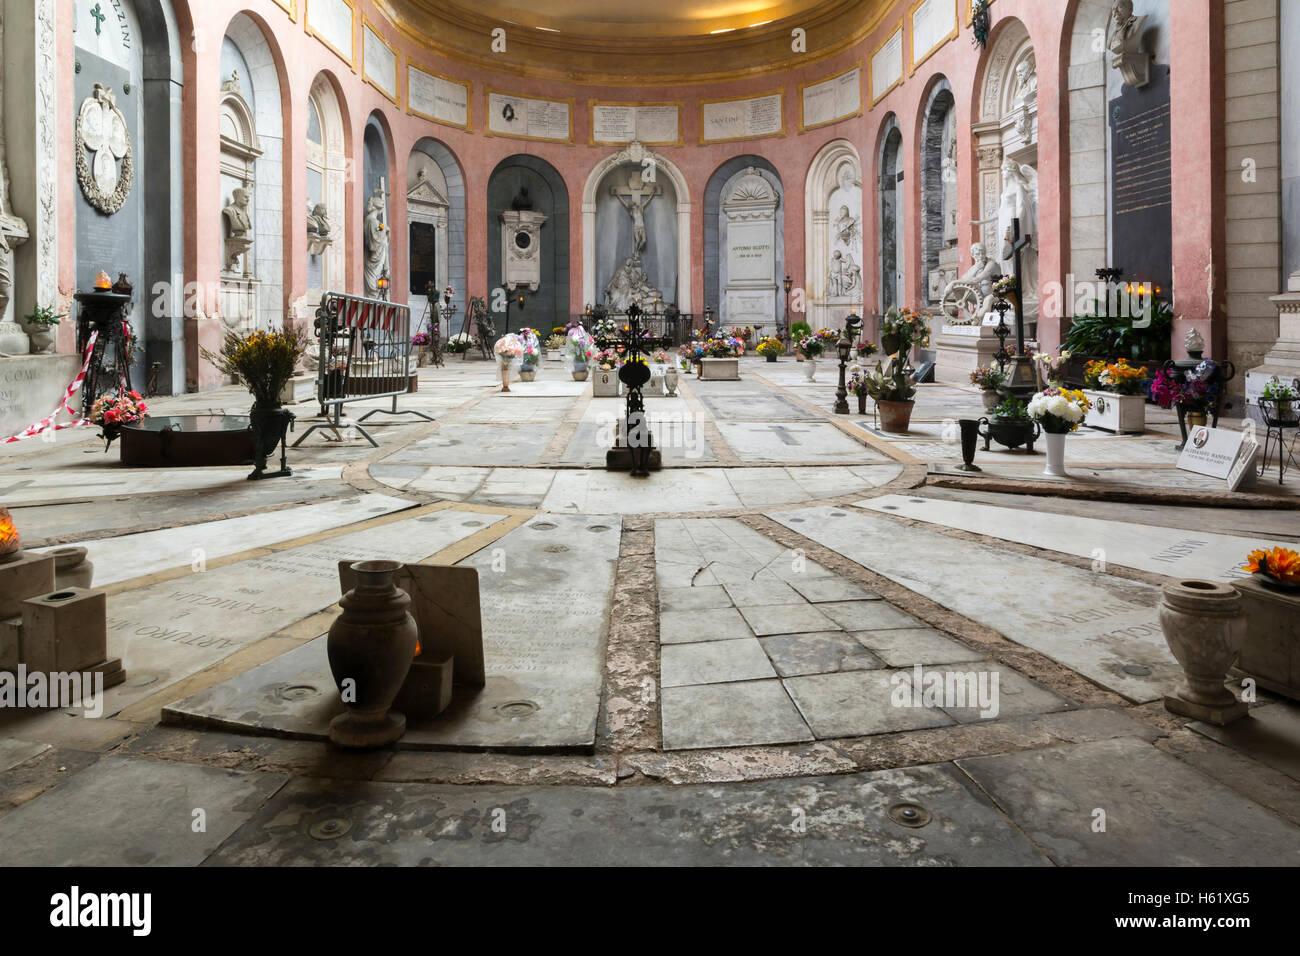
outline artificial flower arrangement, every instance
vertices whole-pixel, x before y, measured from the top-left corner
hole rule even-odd
[[[711,339],[706,343],[706,353],[708,357],[718,358],[740,357],[744,351],[744,344],[741,339],[734,337],[720,337]]]
[[[761,339],[756,349],[757,353],[765,358],[769,356],[778,356],[782,354],[784,350],[784,345],[778,338],[769,336]]]
[[[980,366],[970,372],[970,383],[985,391],[996,391],[1005,385],[1007,381],[1007,374],[995,361],[986,366]]]
[[[541,358],[541,344],[539,334],[535,329],[525,327],[518,330],[516,334],[522,348],[521,357],[521,368],[526,370],[535,366]]]
[[[1275,380],[1266,383],[1261,392],[1261,399],[1274,405],[1276,415],[1279,420],[1290,422],[1295,420],[1294,402],[1300,399],[1300,393],[1291,385]]]
[[[1026,410],[1029,417],[1040,423],[1045,432],[1052,434],[1067,434],[1076,430],[1092,405],[1082,391],[1057,388],[1049,388],[1035,394],[1031,399]]]
[[[468,333],[461,333],[451,336],[446,343],[446,350],[454,354],[466,352],[473,346],[474,340]]]
[[[1176,370],[1168,373],[1163,369],[1158,370],[1150,389],[1151,398],[1164,409],[1179,404],[1185,412],[1204,413],[1218,401],[1220,387],[1212,379],[1217,368],[1216,364],[1209,360],[1203,360],[1193,369],[1181,374]]]
[[[590,361],[594,354],[594,342],[591,336],[579,323],[568,332],[567,339],[568,357],[575,366],[584,366]]]
[[[1269,549],[1257,549],[1250,552],[1243,570],[1282,583],[1300,586],[1300,554],[1293,550],[1281,547],[1274,547]]]
[[[285,385],[293,375],[296,366],[306,347],[306,336],[302,331],[293,328],[277,331],[259,329],[248,332],[227,331],[217,352],[213,353],[205,349],[201,350],[203,357],[237,384],[242,384],[253,394],[255,406],[265,408],[281,407],[280,395]]]
[[[1051,388],[1056,386],[1067,365],[1072,353],[1068,350],[1063,349],[1058,357],[1054,357],[1046,353],[1036,353],[1032,356],[1032,360],[1038,368],[1041,378]]]
[[[748,326],[734,327],[728,330],[728,337],[737,338],[747,342],[755,333],[755,328]]]
[[[1005,298],[1010,295],[1014,294],[1017,290],[1017,282],[1015,276],[1003,276],[994,282],[991,288],[994,295],[1000,298]]]
[[[848,377],[846,381],[846,389],[852,394],[861,397],[869,394],[867,388],[867,371],[862,365],[854,364],[848,368]]]
[[[856,355],[861,358],[866,358],[878,352],[880,348],[874,343],[864,339],[855,344]]]
[[[117,395],[107,394],[100,397],[93,403],[90,418],[91,423],[101,426],[119,426],[133,423],[143,420],[149,408],[139,393],[133,390]]]
[[[559,336],[564,336],[566,332],[566,327],[562,326],[556,326],[552,328],[552,337]]]
[[[662,365],[670,364],[670,357],[667,352],[662,349],[656,349],[652,356],[652,360],[655,364]]]
[[[1143,393],[1146,387],[1147,375],[1145,369],[1130,366],[1125,358],[1120,358],[1117,362],[1109,363],[1099,360],[1089,362],[1085,368],[1084,378],[1086,387],[1126,395],[1138,395]]]
[[[683,370],[689,371],[692,363],[698,362],[707,355],[707,342],[697,340],[682,344],[678,349],[678,354]]]
[[[508,365],[523,355],[524,345],[515,333],[508,333],[497,340],[492,350],[502,365]]]
[[[414,333],[411,337],[411,345],[418,347],[423,347],[430,344],[431,338],[428,332],[421,330]]]
[[[840,333],[836,329],[824,328],[810,334],[798,342],[797,348],[806,359],[814,359],[821,355],[838,340]]]
[[[605,349],[596,353],[592,359],[600,370],[605,371],[610,371],[614,370],[621,364],[619,354],[613,349]]]
[[[613,339],[618,335],[620,328],[618,324],[614,319],[607,317],[600,317],[594,323],[592,329],[592,334],[595,339]]]
[[[910,352],[913,346],[929,347],[930,342],[929,313],[919,313],[909,307],[900,309],[892,308],[887,311],[881,325],[882,339],[894,339],[898,344],[898,349],[885,349],[892,354]]]
[[[558,352],[564,348],[566,343],[566,338],[561,327],[559,332],[551,335],[546,341],[546,347],[548,351],[554,351]]]

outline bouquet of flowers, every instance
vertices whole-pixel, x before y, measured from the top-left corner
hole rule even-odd
[[[656,364],[665,365],[670,362],[670,358],[667,352],[662,349],[656,349],[652,356],[652,361]]]
[[[879,351],[878,345],[864,339],[855,344],[856,355],[861,358],[869,357]]]
[[[473,346],[474,342],[473,338],[467,333],[462,332],[450,337],[447,342],[446,347],[447,351],[456,354],[462,353],[467,351]]]
[[[867,372],[861,365],[855,364],[849,367],[849,374],[846,383],[846,388],[850,393],[860,397],[869,394],[867,388]]]
[[[502,366],[507,366],[522,356],[524,348],[522,343],[516,334],[508,333],[498,339],[493,348],[494,353]]]
[[[1258,549],[1250,552],[1243,570],[1280,582],[1300,586],[1300,554],[1293,550],[1281,547],[1274,547],[1270,549]]]
[[[891,339],[897,342],[899,347],[893,350],[885,349],[893,354],[897,353],[908,354],[913,346],[928,347],[930,340],[930,331],[928,323],[929,313],[919,313],[909,307],[899,309],[891,308],[886,313],[881,325],[882,338]]]
[[[102,426],[119,426],[140,421],[147,415],[148,407],[139,393],[133,390],[119,395],[105,394],[93,403],[90,418],[91,423]]]
[[[567,343],[569,358],[575,366],[585,366],[594,355],[594,343],[591,335],[580,325],[576,325],[567,335]]]
[[[992,362],[987,366],[981,366],[970,372],[970,382],[984,391],[995,391],[1006,384],[1007,377],[1005,372],[996,362]]]
[[[683,370],[689,370],[692,364],[700,361],[707,353],[707,342],[695,340],[679,346],[678,353]]]
[[[994,282],[991,287],[994,295],[1000,298],[1005,298],[1009,295],[1014,294],[1017,290],[1017,279],[1013,276],[1003,276]]]
[[[566,343],[566,338],[561,328],[561,332],[551,335],[546,341],[546,348],[550,351],[559,351],[563,349]]]
[[[1053,434],[1067,434],[1077,429],[1079,424],[1084,418],[1091,404],[1081,391],[1056,388],[1049,388],[1034,395],[1028,404],[1027,411],[1029,417],[1039,422],[1045,432]]]
[[[784,350],[783,343],[778,339],[774,337],[765,337],[759,343],[756,350],[759,355],[766,357],[770,355],[774,356],[778,356],[782,354]]]
[[[618,367],[620,363],[618,353],[612,349],[605,349],[596,353],[593,359],[601,371],[611,371]]]
[[[1090,361],[1085,368],[1085,387],[1127,395],[1141,394],[1146,380],[1145,370],[1128,365],[1127,360],[1122,358],[1114,363],[1107,363],[1101,360]]]
[[[515,333],[522,348],[521,356],[521,367],[527,369],[535,366],[541,357],[541,344],[539,334],[535,329],[524,327]]]
[[[1054,386],[1058,383],[1071,355],[1071,351],[1063,349],[1058,357],[1053,357],[1046,353],[1035,353],[1031,358],[1037,366],[1042,380],[1048,384],[1049,388]]]
[[[1218,366],[1209,360],[1204,360],[1194,369],[1182,374],[1181,381],[1178,371],[1167,372],[1163,369],[1158,371],[1150,389],[1151,398],[1164,409],[1178,404],[1186,411],[1204,413],[1218,401],[1219,385],[1210,380]]]
[[[593,337],[598,340],[605,339],[611,339],[617,336],[619,331],[619,325],[614,319],[606,317],[601,317],[594,322],[592,330]]]
[[[220,348],[215,354],[203,348],[202,355],[220,371],[231,378],[237,384],[243,384],[253,394],[256,406],[268,408],[280,407],[280,393],[292,376],[296,365],[306,346],[306,334],[296,329],[274,331],[258,329],[250,332],[227,331]]]
[[[430,344],[431,338],[428,332],[422,330],[415,333],[411,336],[411,345],[418,347],[423,347]]]
[[[744,343],[739,338],[731,337],[710,338],[706,346],[706,353],[708,357],[717,358],[727,358],[741,356],[744,350]]]
[[[742,327],[733,327],[727,332],[730,337],[739,339],[746,342],[755,334],[755,328],[748,326]]]

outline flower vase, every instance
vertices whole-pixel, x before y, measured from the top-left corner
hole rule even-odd
[[[54,334],[52,326],[40,324],[30,326],[28,334],[31,344],[32,354],[41,354],[50,351],[54,341]]]
[[[765,355],[765,360],[769,363],[775,363],[777,360],[777,354],[770,354]]]
[[[1002,400],[1000,393],[995,390],[983,390],[981,394],[984,408],[987,411],[992,411]]]
[[[285,441],[288,429],[295,417],[292,412],[278,404],[255,402],[249,414],[254,456],[254,471],[247,477],[251,480],[292,475],[292,471],[288,468],[283,452],[281,458],[281,466],[278,471],[267,472],[268,460]]]
[[[537,366],[534,364],[526,364],[521,366],[519,373],[519,380],[522,382],[530,382],[535,380]]]
[[[863,415],[867,414],[866,405],[866,400],[867,396],[865,392],[861,392],[857,394],[858,414]]]
[[[87,559],[88,548],[71,546],[56,549],[49,553],[53,554],[55,565],[55,589],[61,590],[71,587],[76,587],[88,589],[92,587],[94,568],[93,563]]]
[[[1247,636],[1247,624],[1240,593],[1230,584],[1201,580],[1179,580],[1164,584],[1158,614],[1166,642],[1182,668],[1185,680],[1164,701],[1167,710],[1222,726],[1246,714],[1247,708],[1225,685],[1226,672],[1237,657]]]
[[[417,624],[409,612],[411,600],[408,594],[396,586],[394,574],[403,566],[398,561],[361,561],[351,566],[356,576],[356,587],[345,594],[340,602],[342,612],[330,628],[326,644],[329,665],[347,710],[333,719],[329,726],[329,739],[339,746],[361,748],[385,746],[401,737],[405,730],[405,716],[389,711],[412,665],[418,643]]]
[[[675,397],[677,394],[677,390],[679,378],[678,370],[673,365],[667,365],[664,370],[664,386],[667,397]]]
[[[1044,475],[1054,477],[1068,477],[1064,462],[1067,433],[1046,432],[1044,436],[1047,458]]]
[[[585,382],[588,377],[588,367],[586,362],[575,362],[573,366],[571,374],[574,381]]]
[[[807,381],[813,381],[816,369],[816,361],[812,358],[806,358],[804,362],[804,373]]]
[[[510,362],[507,360],[499,362],[502,386],[501,389],[502,392],[509,392],[510,372]]]

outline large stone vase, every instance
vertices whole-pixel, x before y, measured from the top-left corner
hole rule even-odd
[[[417,624],[409,611],[411,600],[407,593],[395,585],[394,575],[403,565],[393,561],[363,561],[352,565],[358,584],[341,599],[342,613],[330,628],[327,640],[328,661],[346,710],[331,722],[328,736],[336,745],[353,748],[382,747],[399,739],[405,731],[405,716],[389,710],[411,668],[418,642]]]
[[[1163,585],[1159,617],[1167,644],[1184,671],[1185,679],[1172,695],[1164,697],[1166,709],[1174,713],[1220,725],[1226,724],[1244,715],[1248,708],[1225,687],[1226,672],[1236,658],[1246,637],[1247,624],[1239,592],[1226,583],[1197,580],[1180,580]]]
[[[87,559],[87,548],[70,546],[55,549],[51,552],[55,561],[55,586],[58,591],[73,587],[88,589],[92,587],[94,568],[93,563]]]
[[[803,369],[806,380],[813,381],[814,379],[816,368],[816,360],[810,357],[804,360],[804,365]]]

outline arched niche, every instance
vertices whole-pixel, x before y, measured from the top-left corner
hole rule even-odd
[[[846,139],[838,139],[826,144],[813,159],[806,178],[805,195],[805,244],[808,321],[814,329],[837,325],[848,312],[862,309],[864,296],[861,161],[856,147]]]
[[[1108,257],[1107,173],[1108,165],[1107,96],[1106,83],[1108,54],[1104,45],[1096,43],[1097,36],[1106,36],[1112,4],[1106,0],[1075,0],[1071,28],[1062,38],[1069,67],[1066,73],[1068,95],[1064,100],[1068,123],[1069,164],[1061,163],[1068,172],[1070,222],[1068,271],[1081,281],[1091,281],[1097,269],[1106,267]]]
[[[364,232],[363,251],[363,294],[370,297],[379,297],[382,293],[380,282],[391,282],[392,244],[388,228],[392,222],[391,139],[381,113],[375,111],[370,114],[364,127],[362,149],[363,161],[362,165],[361,220]],[[391,283],[388,291],[392,294]]]
[[[537,290],[523,292],[526,302],[521,313],[517,301],[509,305],[509,312],[495,312],[495,328],[500,333],[526,325],[543,331],[568,323],[572,311],[569,293],[569,196],[563,177],[551,164],[536,156],[516,154],[502,160],[494,169],[488,181],[487,200],[488,306],[490,310],[498,297],[492,293],[503,285],[501,240],[502,230],[501,213],[509,211],[525,189],[532,209],[547,217],[540,231],[540,280]]]
[[[127,123],[133,162],[133,183],[121,208],[107,216],[92,206],[74,179],[72,184],[77,288],[89,289],[101,268],[114,276],[125,271],[137,290],[130,320],[144,347],[134,350],[133,381],[143,384],[153,363],[159,363],[157,382],[161,393],[183,393],[194,372],[186,368],[184,329],[184,221],[178,212],[184,192],[182,44],[171,0],[122,0],[114,6],[114,29],[97,32],[91,4],[74,4],[74,40],[79,68],[72,82],[75,111],[92,95],[95,83],[111,88]],[[53,302],[58,278],[52,266],[48,274],[53,288],[40,290],[45,302]],[[153,307],[159,289],[172,291]],[[19,247],[24,255],[36,252]]]
[[[777,290],[786,271],[784,253],[784,188],[780,174],[768,159],[754,154],[745,154],[726,161],[715,170],[706,184],[704,218],[704,307],[713,309],[716,324],[747,324],[762,328],[767,335],[775,332],[777,323],[784,323],[784,291],[778,296]],[[738,189],[744,180],[753,182],[754,176],[766,183],[772,192],[770,198],[761,195],[761,186],[750,191],[754,204],[764,216],[771,200],[773,247],[769,250],[771,279],[762,283],[762,302],[758,285],[746,278],[741,286],[732,285],[733,305],[736,288],[740,289],[746,306],[744,313],[736,316],[728,306],[728,286],[735,272],[728,260],[732,245],[727,208],[742,208],[747,199]],[[756,316],[748,310],[751,305],[766,308],[770,300],[771,307],[770,318]],[[801,316],[791,315],[791,321],[798,321]],[[770,296],[766,291],[770,281]]]
[[[308,93],[306,141],[306,219],[301,227],[308,230],[307,271],[308,303],[313,310],[324,291],[346,289],[346,255],[350,221],[346,198],[348,161],[346,137],[347,122],[335,83],[327,73],[321,71],[314,79]],[[322,216],[328,224],[328,234],[321,235],[319,222]],[[300,228],[295,220],[291,228]]]
[[[905,195],[901,178],[903,166],[903,138],[895,116],[891,113],[883,121],[878,141],[877,225],[878,243],[879,308],[882,313],[906,304],[904,277],[904,233]]]
[[[423,315],[427,302],[422,274],[427,274],[432,264],[432,279],[440,291],[450,285],[454,291],[453,301],[463,316],[465,309],[466,269],[465,246],[465,189],[463,172],[457,159],[445,144],[429,136],[416,142],[408,159],[406,185],[409,240],[408,251],[408,272],[409,302],[416,321]],[[433,245],[432,263],[427,261],[428,254],[420,242],[430,239]],[[449,334],[445,324],[442,332]]]
[[[283,124],[279,75],[271,42],[260,24],[245,12],[232,17],[221,46],[221,123],[220,188],[223,213],[222,316],[228,325],[242,327],[279,327],[284,315],[283,170]],[[246,215],[251,217],[251,245],[233,263],[229,240],[229,211],[235,206],[236,190],[244,190],[249,197]]]
[[[922,218],[921,227],[921,276],[924,281],[922,299],[931,307],[937,308],[944,289],[958,275],[958,242],[959,238],[957,196],[958,152],[956,138],[956,113],[954,96],[946,77],[940,76],[933,82],[921,115],[921,148],[920,181]]]
[[[682,313],[691,313],[691,268],[690,251],[691,205],[689,187],[679,168],[667,158],[634,142],[626,148],[607,157],[593,167],[584,184],[582,203],[583,269],[583,306],[602,302],[605,286],[614,272],[632,251],[629,243],[609,249],[597,242],[597,235],[617,236],[625,232],[619,216],[627,217],[626,211],[608,191],[613,187],[626,187],[628,178],[635,172],[640,177],[645,169],[651,169],[662,194],[648,204],[645,214],[649,236],[648,249],[654,259],[653,270],[647,264],[647,274],[663,294],[665,302],[674,302]],[[666,256],[663,251],[671,235],[672,249]]]

